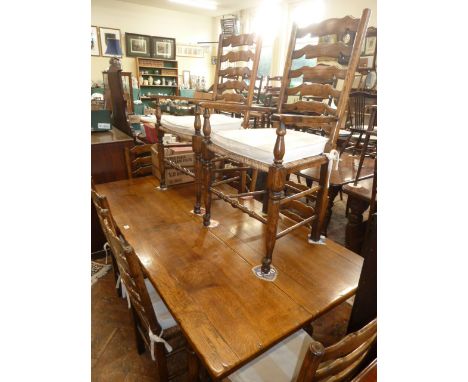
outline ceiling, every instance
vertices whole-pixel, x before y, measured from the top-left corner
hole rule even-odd
[[[152,6],[158,8],[162,8],[185,12],[205,15],[216,16],[226,15],[239,10],[256,6],[257,4],[261,3],[261,0],[211,0],[217,3],[217,10],[212,10],[173,3],[167,0],[117,0],[146,6]],[[192,0],[195,4],[197,0]]]

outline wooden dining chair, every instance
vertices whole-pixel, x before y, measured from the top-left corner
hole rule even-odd
[[[335,148],[339,130],[343,128],[346,121],[346,108],[370,13],[370,9],[365,9],[360,19],[349,16],[339,19],[331,19],[303,28],[293,25],[278,103],[278,114],[273,115],[275,129],[252,129],[221,131],[211,130],[209,111],[212,103],[200,103],[205,109],[203,131],[203,163],[205,212],[202,223],[206,226],[211,226],[211,199],[213,194],[266,225],[265,240],[266,252],[260,267],[253,268],[257,277],[272,281],[278,272],[271,266],[273,250],[277,240],[295,229],[308,223],[312,223],[309,241],[313,243],[321,243],[321,226],[326,208],[329,176],[333,159],[337,161],[338,153]],[[215,154],[228,156],[255,169],[269,173],[265,190],[243,193],[235,195],[227,194],[217,187],[220,183],[214,182],[213,161]],[[312,194],[318,194],[313,215],[278,233],[277,228],[281,205],[295,201]],[[288,175],[303,169],[320,166],[320,181],[318,185],[285,197],[286,180]],[[238,202],[238,197],[259,195],[266,197],[266,218]],[[324,131],[325,137],[302,131],[287,130],[286,126],[294,126],[305,127],[310,130]],[[337,43],[320,43],[316,41],[320,36],[334,34],[340,37]],[[336,65],[314,64],[322,57],[326,57],[328,63],[331,57],[336,60]],[[329,82],[335,78],[343,80],[341,91],[332,86]],[[323,100],[297,101],[298,95],[314,96]],[[293,69],[293,64],[304,56],[307,60],[301,68]],[[299,48],[297,40],[301,40],[310,35],[311,43]],[[327,104],[330,96],[338,100],[336,110]],[[292,79],[302,82],[291,88],[290,84]],[[344,36],[353,36],[348,44],[344,42]],[[345,55],[348,65],[339,64]]]
[[[142,145],[138,145],[130,148],[126,147],[125,150],[125,156],[127,172],[128,177],[131,179],[135,177],[144,176],[152,174],[151,144],[144,144]]]
[[[377,337],[377,318],[359,330],[347,335],[340,341],[326,348],[321,343],[316,341],[303,330],[298,331],[229,376],[224,382],[300,382],[339,381],[348,380],[357,374],[358,369]]]
[[[221,34],[219,38],[218,53],[218,58],[215,71],[213,91],[211,95],[211,101],[219,106],[221,101],[227,102],[229,107],[219,107],[215,110],[231,113],[241,113],[244,118],[232,118],[228,115],[220,113],[213,115],[212,127],[216,130],[231,130],[249,126],[249,107],[254,99],[255,82],[261,50],[261,38],[254,34],[247,34],[228,36]],[[160,176],[160,189],[166,189],[165,170],[166,165],[176,169],[187,175],[195,178],[196,198],[194,209],[194,214],[201,214],[201,121],[200,99],[195,99],[191,101],[196,104],[194,112],[195,116],[180,116],[162,115],[158,97],[155,101],[156,105],[156,127],[158,134],[158,154],[159,168],[162,169]],[[168,147],[163,142],[164,133],[172,133],[186,142],[179,144],[171,144],[171,147],[192,146],[195,156],[195,162],[193,171],[177,164],[164,156],[164,148]]]
[[[341,153],[345,151],[351,151],[354,156],[364,146],[364,142],[367,138],[367,147],[374,151],[377,143],[377,137],[370,132],[374,131],[377,124],[377,119],[372,117],[373,108],[377,103],[377,93],[362,90],[350,92],[350,95],[348,107],[348,114],[347,129],[349,134],[342,146]]]
[[[142,354],[147,348],[150,352],[152,360],[156,362],[159,377],[159,381],[167,381],[178,378],[188,370],[183,370],[171,375],[169,373],[168,362],[175,360],[180,352],[186,351],[188,358],[192,356],[187,350],[187,343],[179,327],[162,299],[149,280],[144,278],[141,265],[133,249],[122,236],[117,236],[113,230],[111,220],[107,214],[107,210],[101,211],[104,216],[104,229],[110,240],[110,245],[115,255],[116,261],[120,271],[121,281],[124,288],[133,319],[138,353]],[[196,380],[196,376],[191,375],[188,380]]]
[[[114,220],[110,210],[109,204],[106,197],[98,193],[96,189],[95,184],[91,178],[91,198],[95,208],[99,221],[102,230],[106,239],[106,243],[105,243],[103,248],[106,254],[106,264],[107,262],[107,257],[110,249],[110,254],[114,276],[116,284],[117,295],[120,297],[122,296],[122,292],[120,284],[120,275],[118,267],[116,262],[115,255],[110,247],[109,238],[106,234],[104,227],[103,215],[102,211],[106,211],[109,218],[109,223],[116,235],[120,235],[120,231],[117,226]]]

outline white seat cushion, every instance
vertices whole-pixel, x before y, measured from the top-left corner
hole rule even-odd
[[[165,329],[176,326],[177,324],[173,317],[157,292],[149,280],[150,279],[145,279],[145,283],[156,315],[156,317],[162,329]]]
[[[194,115],[182,116],[166,115],[162,115],[160,124],[172,131],[177,132],[188,135],[195,135],[194,123],[195,119]],[[213,131],[240,129],[242,128],[241,124],[242,124],[243,119],[239,118],[231,118],[230,116],[222,114],[212,114],[210,117],[210,122],[212,130]],[[203,117],[202,119],[202,127],[203,125]]]
[[[295,381],[298,375],[309,345],[313,340],[304,330],[300,330],[287,338],[266,352],[235,372],[228,377],[230,381],[235,382],[288,382]]]
[[[261,129],[250,129],[223,131],[213,131],[211,135],[211,139],[213,143],[223,148],[232,152],[269,165],[273,163],[274,157],[273,152],[277,136],[275,128],[263,128]],[[285,141],[285,154],[283,160],[283,164],[297,160],[322,154],[326,143],[328,139],[324,137],[308,133],[292,130],[288,130],[284,137]]]
[[[339,131],[339,137],[348,137],[351,133],[350,131],[341,129]]]

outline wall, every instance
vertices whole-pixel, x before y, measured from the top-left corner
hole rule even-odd
[[[120,29],[121,33],[123,55],[122,60],[122,71],[129,71],[136,76],[136,58],[126,56],[124,32],[176,38],[176,43],[185,43],[193,45],[200,41],[212,41],[213,17],[145,6],[114,0],[91,0],[91,25]],[[215,67],[211,63],[211,52],[206,52],[204,58],[177,57],[180,76],[183,70],[190,70],[191,74],[205,76],[207,86],[211,84]],[[107,70],[110,57],[91,57],[91,80],[102,83],[102,71]]]

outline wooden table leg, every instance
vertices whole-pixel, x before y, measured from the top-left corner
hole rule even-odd
[[[332,214],[332,209],[334,204],[334,200],[338,194],[341,188],[340,184],[339,186],[334,185],[330,185],[329,187],[328,194],[329,199],[327,209],[322,227],[322,234],[326,236],[327,234],[327,230]]]
[[[345,246],[356,253],[360,254],[362,245],[364,238],[366,227],[366,223],[363,222],[363,213],[367,210],[369,206],[369,202],[358,198],[353,197],[348,194],[348,203],[350,210],[348,217],[348,222],[346,226],[345,241]]]

